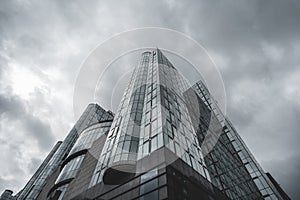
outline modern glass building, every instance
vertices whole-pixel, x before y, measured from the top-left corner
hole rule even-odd
[[[199,82],[191,86],[159,49],[150,49],[142,54],[140,62],[133,72],[115,115],[95,104],[90,104],[64,141],[57,144],[25,187],[14,197],[11,190],[6,190],[0,199],[45,199],[49,200],[76,199],[140,199],[144,200],[173,199],[203,199],[208,200],[239,199],[254,200],[258,199],[275,200],[290,199],[270,175],[264,172],[230,122],[220,110],[203,82]]]

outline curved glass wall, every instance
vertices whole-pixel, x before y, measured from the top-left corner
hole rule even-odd
[[[106,121],[95,124],[85,129],[80,135],[80,136],[71,151],[69,157],[82,150],[86,150],[90,148],[95,140],[96,140],[104,134],[108,132],[110,128],[112,121],[110,120],[111,121]],[[69,161],[63,167],[63,169],[60,174],[56,181],[56,184],[68,179],[73,178],[75,177],[85,156],[85,152],[82,152],[80,156],[80,154],[74,158],[73,158]]]
[[[46,183],[48,179],[55,170],[63,161],[70,151],[78,138],[83,129],[84,129],[90,125],[95,123],[101,120],[111,119],[112,115],[108,113],[102,108],[98,105],[94,104],[89,104],[79,119],[73,127],[63,142],[51,158],[47,164],[33,183],[30,183],[34,186],[21,191],[18,199],[24,199],[33,200],[37,199],[42,189]]]
[[[102,136],[108,132],[112,123],[113,115],[107,112],[105,113],[102,121],[98,123],[92,125],[85,129],[81,132],[79,137],[70,152],[68,157],[66,159],[61,172],[56,180],[54,188],[61,184],[66,182],[70,182],[74,178],[75,178],[80,168],[85,156],[86,151],[90,149],[95,141]],[[68,184],[64,184],[66,185],[60,186],[53,191],[49,195],[49,199],[51,199],[50,196],[57,195],[59,192],[59,198],[62,198],[66,190],[67,190]]]
[[[99,137],[108,132],[111,126],[112,122],[112,120],[108,121],[106,121],[95,124],[89,127],[83,131],[72,149],[70,153],[70,155],[82,150],[91,148],[92,145],[94,141],[98,139]]]
[[[85,155],[81,155],[79,156],[74,158],[65,165],[59,176],[56,181],[56,184],[63,181],[71,178],[75,178],[76,175],[84,158]]]

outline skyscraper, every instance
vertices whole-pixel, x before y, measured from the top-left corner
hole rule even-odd
[[[203,82],[199,81],[191,87],[180,73],[159,49],[152,49],[142,54],[140,62],[133,72],[115,115],[94,104],[89,105],[87,109],[63,142],[56,145],[40,167],[22,191],[13,197],[10,191],[4,191],[2,199],[47,199],[51,200],[74,199],[209,199],[289,199],[283,195],[264,172],[230,122],[220,110]]]

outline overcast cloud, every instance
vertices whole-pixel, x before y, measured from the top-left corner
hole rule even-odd
[[[0,154],[0,191],[9,188],[17,192],[22,188],[57,140],[63,140],[74,122],[72,106],[74,84],[82,62],[97,45],[115,34],[129,29],[153,26],[173,29],[190,35],[205,47],[220,69],[226,87],[229,117],[264,169],[270,172],[293,199],[300,197],[298,182],[300,178],[299,128],[300,120],[300,36],[300,2],[296,0],[254,0],[172,1],[143,1],[139,0],[129,1],[24,1],[2,0],[0,4]],[[97,102],[101,105],[108,105],[104,102]]]

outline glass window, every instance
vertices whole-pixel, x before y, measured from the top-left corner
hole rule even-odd
[[[77,157],[68,162],[64,167],[56,181],[56,183],[58,183],[69,178],[71,178],[75,177],[80,166],[83,160],[84,156],[85,155],[81,155]]]
[[[170,132],[171,130],[171,124],[167,119],[166,123],[167,131]]]
[[[172,152],[175,152],[174,144],[173,140],[171,140],[168,145],[167,145]]]
[[[152,116],[156,116],[157,114],[157,106],[153,108],[152,111]]]
[[[151,126],[152,130],[152,131],[157,129],[157,120],[156,118],[153,122],[152,120],[152,128]]]
[[[151,139],[151,152],[155,151],[156,150],[158,145],[157,144],[157,136],[155,136],[155,137]]]
[[[128,152],[129,150],[130,145],[130,141],[125,141],[124,143],[123,150]]]
[[[159,134],[158,135],[158,143],[157,148],[159,148],[163,146],[163,134],[161,133]]]
[[[158,200],[158,190],[156,190],[152,192],[141,197],[140,196],[140,200]]]
[[[158,173],[157,169],[152,169],[154,170],[149,171],[141,176],[141,183],[143,183],[147,181],[147,180],[151,180],[150,179],[155,177],[155,175],[156,177]]]
[[[157,97],[156,95],[154,98],[153,96],[152,102],[152,106],[155,105],[156,105]]]
[[[164,144],[168,144],[170,140],[169,136],[165,134],[163,134],[164,142]]]
[[[263,189],[264,188],[260,180],[259,179],[255,179],[254,181],[259,190]]]
[[[152,91],[152,94],[155,95],[156,95],[157,89],[155,87]]]
[[[140,121],[141,121],[142,115],[142,113],[137,113],[136,117],[135,115],[135,120]]]
[[[170,111],[170,116],[171,122],[175,122],[174,121],[175,117],[174,119],[174,114],[171,112]]]
[[[143,153],[144,155],[149,153],[149,142],[148,140],[145,144],[144,142],[143,149]]]
[[[144,138],[146,141],[149,137],[150,133],[150,124],[147,124],[145,127],[145,133]]]
[[[151,115],[150,111],[146,113],[146,118],[145,116],[146,121],[149,120],[150,120],[151,116]]]
[[[131,144],[130,148],[130,152],[137,152],[138,142],[139,141],[132,141]]]
[[[173,139],[174,135],[176,135],[176,130],[175,126],[172,125],[172,134],[171,136]]]
[[[181,149],[179,144],[176,142],[175,143],[175,150],[178,156],[181,156],[182,152],[181,154]]]
[[[146,105],[146,109],[149,110],[151,106],[151,101],[148,101]]]

